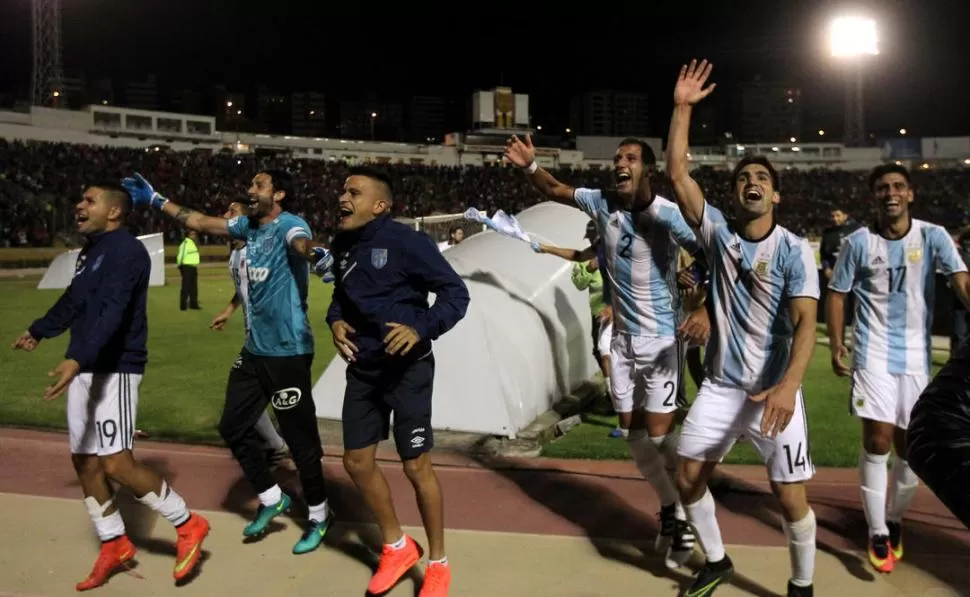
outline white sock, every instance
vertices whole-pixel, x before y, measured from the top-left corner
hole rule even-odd
[[[892,474],[892,490],[890,497],[888,512],[888,520],[900,523],[916,494],[919,484],[919,478],[912,470],[906,460],[901,459],[897,456],[893,459]]]
[[[328,519],[329,511],[328,503],[325,499],[325,501],[315,506],[309,506],[308,508],[309,512],[308,517],[312,523],[321,523]]]
[[[174,525],[179,526],[185,522],[190,518],[190,514],[182,497],[163,480],[160,492],[160,495],[151,492],[137,499],[142,503],[158,513]]]
[[[626,439],[630,453],[638,469],[646,480],[651,484],[657,493],[663,506],[674,505],[678,500],[678,494],[665,469],[662,455],[657,447],[650,438],[646,429],[631,430]]]
[[[255,429],[257,433],[264,441],[270,449],[279,450],[286,446],[284,441],[277,431],[272,421],[268,411],[264,410],[262,414],[255,425]]]
[[[109,499],[105,504],[99,504],[94,497],[84,497],[84,502],[99,538],[103,542],[113,540],[126,534],[125,525],[120,513],[117,509],[111,514],[105,516],[104,512],[110,508],[113,504],[113,500]]]
[[[697,502],[685,506],[688,519],[693,526],[706,556],[708,562],[717,562],[725,558],[725,550],[716,516],[716,504],[710,491],[706,490],[704,496]]]
[[[282,498],[282,493],[281,488],[277,485],[273,485],[272,487],[258,494],[259,501],[264,506],[268,507],[276,505]]]
[[[659,448],[664,457],[665,467],[667,473],[671,480],[672,485],[676,490],[676,474],[678,458],[677,451],[679,440],[679,434],[676,430],[664,436],[661,436],[661,441]],[[678,498],[675,508],[675,515],[677,519],[683,521],[687,520],[685,511],[679,499]],[[652,438],[656,443],[656,438]]]
[[[429,560],[429,564],[449,565],[448,564],[448,560],[446,556],[438,560]]]
[[[397,541],[393,543],[389,544],[392,549],[399,550],[404,548],[407,544],[406,535],[402,535],[402,537]]]
[[[878,535],[888,535],[888,529],[886,525],[886,494],[888,478],[887,464],[888,460],[888,454],[878,455],[864,452],[860,460],[860,475],[862,499],[862,503],[869,530],[870,537]]]
[[[807,587],[813,584],[816,550],[816,518],[814,512],[810,509],[808,514],[802,519],[793,523],[784,522],[783,527],[788,543],[792,574],[791,583],[796,586]]]

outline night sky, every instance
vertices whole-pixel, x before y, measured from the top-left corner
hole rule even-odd
[[[970,135],[970,67],[970,5],[964,0],[888,0],[854,3],[802,0],[708,0],[641,3],[650,10],[631,11],[629,3],[555,3],[546,10],[519,11],[521,3],[448,3],[449,11],[431,11],[418,4],[390,4],[397,12],[382,12],[375,1],[353,10],[327,2],[213,0],[63,0],[63,59],[66,73],[120,79],[158,75],[162,86],[191,87],[224,81],[232,90],[262,82],[280,91],[319,90],[331,97],[354,99],[371,90],[386,100],[404,100],[410,94],[441,95],[464,101],[474,89],[489,89],[502,83],[531,96],[534,122],[554,130],[566,127],[570,97],[579,92],[606,88],[650,92],[653,134],[665,135],[672,85],[680,64],[694,55],[712,58],[719,90],[711,99],[726,107],[735,84],[760,76],[765,81],[780,81],[803,88],[804,130],[842,128],[843,86],[838,64],[827,54],[825,22],[833,15],[860,6],[879,22],[882,54],[871,61],[866,82],[867,127],[882,137],[904,126],[913,136]],[[28,88],[31,56],[30,0],[0,0],[0,90],[11,91]],[[723,127],[731,127],[731,115],[722,115]]]

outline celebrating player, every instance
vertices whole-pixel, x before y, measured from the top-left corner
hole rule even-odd
[[[648,178],[656,160],[648,144],[633,138],[621,140],[614,157],[614,189],[607,191],[571,187],[560,182],[535,163],[535,150],[528,135],[524,142],[513,135],[507,143],[505,158],[526,172],[534,187],[547,199],[581,209],[594,220],[603,243],[608,266],[605,272],[612,290],[614,333],[611,349],[611,384],[614,407],[624,427],[630,429],[627,439],[629,450],[641,474],[656,490],[661,502],[661,529],[654,546],[667,556],[667,566],[676,567],[685,563],[693,549],[694,538],[681,507],[674,482],[667,470],[666,460],[675,458],[676,435],[674,429],[681,349],[678,334],[679,297],[676,290],[676,263],[678,244],[697,252],[696,239],[673,202],[653,194]],[[704,339],[710,329],[706,310],[698,309],[686,319],[680,330]]]
[[[230,243],[231,249],[229,260],[229,269],[235,288],[235,293],[227,306],[210,323],[210,329],[221,331],[236,310],[242,307],[245,333],[249,333],[248,309],[247,304],[249,290],[246,263],[246,241],[233,239]],[[255,427],[266,448],[266,457],[271,467],[280,466],[291,459],[288,448],[273,424],[268,411],[264,409]],[[248,215],[248,208],[239,202],[232,202],[223,217],[229,219],[234,217]]]
[[[903,556],[901,521],[918,488],[919,479],[908,466],[905,437],[913,408],[929,381],[932,358],[931,336],[936,270],[949,277],[954,292],[964,304],[970,304],[970,274],[945,228],[912,218],[908,207],[915,198],[907,169],[894,163],[876,167],[869,176],[869,186],[878,207],[878,221],[871,227],[861,227],[844,239],[833,270],[826,307],[833,370],[839,375],[852,377],[850,413],[862,419],[863,447],[859,465],[863,508],[869,528],[869,562],[877,570],[888,574]],[[843,363],[848,352],[843,339],[845,301],[849,292],[855,296],[856,307],[851,369]],[[891,447],[895,447],[889,503],[887,513],[887,464]]]
[[[178,205],[159,194],[139,173],[123,182],[136,204],[151,205],[189,228],[215,236],[226,236],[247,242],[248,332],[243,349],[230,370],[225,408],[218,429],[258,495],[260,505],[253,521],[242,530],[247,538],[262,534],[273,518],[290,509],[292,498],[283,492],[272,476],[254,426],[270,402],[275,410],[282,434],[292,452],[309,510],[309,525],[292,550],[299,555],[318,548],[330,524],[327,490],[322,467],[322,449],[311,391],[311,365],[314,352],[313,334],[306,314],[309,271],[307,261],[317,259],[308,225],[301,218],[282,210],[281,201],[292,198],[291,179],[286,171],[268,170],[256,173],[249,189],[249,215],[230,218],[210,217]]]
[[[376,464],[377,443],[388,438],[390,418],[394,414],[394,440],[407,477],[413,486],[429,543],[429,558],[420,597],[445,597],[452,579],[444,549],[444,514],[442,492],[430,458],[434,438],[431,423],[433,383],[435,364],[431,343],[456,325],[465,315],[470,300],[467,288],[428,236],[390,219],[393,194],[390,178],[378,170],[352,167],[339,200],[339,231],[333,243],[335,287],[327,318],[338,353],[348,362],[342,417],[346,469],[378,521],[384,542],[380,563],[367,588],[370,595],[387,593],[423,555],[420,546],[400,528],[386,480]],[[428,306],[428,292],[437,295],[433,306]]]
[[[73,463],[85,496],[84,502],[102,545],[91,574],[75,587],[79,591],[97,588],[134,557],[136,549],[127,536],[123,519],[113,501],[113,491],[109,479],[132,490],[137,499],[172,523],[177,529],[175,580],[183,580],[195,569],[200,557],[202,543],[209,531],[209,523],[201,516],[189,511],[181,496],[154,471],[133,458],[133,444],[140,385],[147,361],[147,297],[152,262],[144,245],[123,226],[131,207],[131,197],[114,183],[88,186],[76,208],[78,230],[88,240],[78,256],[72,283],[44,317],[37,320],[16,341],[12,348],[33,351],[41,340],[55,337],[70,329],[70,341],[65,358],[49,375],[56,378],[45,394],[45,399],[54,400],[67,388],[67,422]]]
[[[668,141],[668,168],[680,209],[688,222],[697,229],[711,269],[710,291],[714,314],[713,332],[707,347],[707,374],[683,424],[678,451],[680,458],[677,481],[683,503],[708,559],[686,596],[707,596],[731,575],[734,567],[724,548],[715,512],[715,502],[707,486],[711,473],[743,433],[764,458],[772,490],[781,504],[793,570],[787,593],[791,597],[811,595],[814,569],[816,521],[806,497],[804,482],[813,476],[801,383],[815,344],[816,314],[819,286],[814,255],[808,241],[775,224],[773,209],[780,200],[777,172],[763,156],[740,159],[733,172],[735,223],[730,225],[721,212],[706,202],[700,186],[689,176],[687,155],[691,107],[711,93],[715,85],[704,88],[712,67],[705,61],[682,67],[674,92],[674,106]]]

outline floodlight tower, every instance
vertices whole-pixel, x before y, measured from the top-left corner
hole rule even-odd
[[[39,106],[57,106],[63,102],[61,47],[61,0],[32,0],[32,31],[33,53],[31,96],[31,104]]]
[[[842,60],[846,67],[845,121],[844,142],[847,146],[862,146],[866,141],[864,98],[864,64],[867,56],[879,55],[876,24],[873,19],[858,17],[840,17],[833,20],[830,29],[831,55]]]

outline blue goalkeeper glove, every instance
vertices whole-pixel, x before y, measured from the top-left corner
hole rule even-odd
[[[542,253],[540,245],[537,241],[531,241],[530,245],[532,249],[535,253]]]
[[[134,177],[128,177],[123,179],[121,184],[130,195],[135,206],[148,205],[156,209],[161,209],[168,200],[167,198],[156,192],[152,186],[141,174],[136,172]]]
[[[314,273],[320,277],[324,283],[332,283],[336,280],[332,270],[334,263],[334,259],[332,253],[323,247],[314,247],[313,252],[316,259],[314,266]]]

